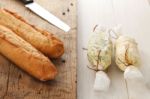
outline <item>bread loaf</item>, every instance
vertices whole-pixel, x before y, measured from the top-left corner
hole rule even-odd
[[[57,73],[57,71],[55,67],[51,61],[40,52],[36,49],[30,44],[14,33],[14,32],[7,28],[1,25],[0,26],[0,53],[5,56],[13,62],[19,67],[31,75],[38,79],[43,81],[48,80],[54,79]]]
[[[11,29],[15,33],[26,41],[28,42],[40,51],[51,58],[58,58],[64,53],[64,49],[63,42],[58,39],[59,38],[54,37],[54,35],[53,34],[41,29],[34,27],[36,26],[31,25],[28,23],[20,16],[15,13],[5,9],[0,9],[0,24],[5,26]]]

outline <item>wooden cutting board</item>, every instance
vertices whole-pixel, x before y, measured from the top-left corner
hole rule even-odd
[[[52,81],[42,82],[35,79],[19,68],[2,55],[0,55],[0,99],[76,99],[76,82],[77,84],[76,77],[76,30],[77,32],[76,23],[76,0],[35,0],[35,3],[36,2],[49,11],[64,21],[71,26],[71,29],[69,33],[65,33],[42,19],[24,6],[19,0],[0,0],[0,7],[2,8],[6,8],[12,11],[16,12],[23,17],[30,23],[45,29],[53,33],[57,36],[64,42],[65,46],[65,52],[61,59],[53,60],[54,64],[56,65],[59,72],[59,73],[55,80]]]

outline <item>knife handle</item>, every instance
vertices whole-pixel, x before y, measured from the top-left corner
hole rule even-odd
[[[33,3],[33,0],[19,0],[21,1],[25,4]]]

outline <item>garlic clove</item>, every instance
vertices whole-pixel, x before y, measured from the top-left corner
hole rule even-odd
[[[96,76],[94,84],[94,90],[97,91],[107,91],[109,88],[110,84],[110,80],[106,73],[102,71],[98,71],[96,74]]]
[[[129,66],[125,69],[124,76],[125,79],[143,79],[143,75],[142,74],[137,67],[130,65],[132,66]]]

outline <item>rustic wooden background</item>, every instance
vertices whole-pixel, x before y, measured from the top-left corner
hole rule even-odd
[[[24,72],[16,66],[6,58],[4,56],[0,55],[0,99],[76,99],[76,47],[76,29],[77,31],[76,24],[76,0],[33,0],[64,21],[71,26],[71,29],[69,33],[65,33],[42,19],[26,8],[24,6],[19,0],[0,0],[0,7],[3,8],[8,8],[8,9],[16,12],[30,22],[30,23],[43,28],[49,31],[54,33],[57,36],[64,42],[65,46],[65,52],[61,59],[53,60],[58,69],[59,73],[56,79],[52,81],[42,82],[35,79]]]

